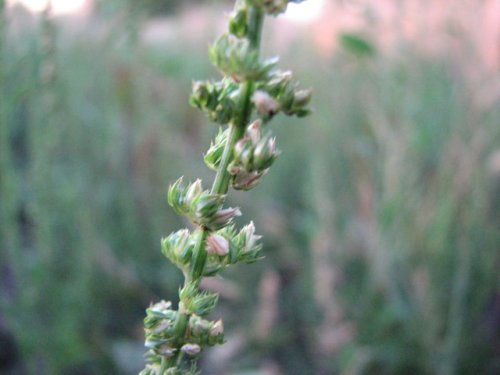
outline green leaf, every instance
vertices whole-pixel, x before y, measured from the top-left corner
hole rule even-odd
[[[340,41],[343,48],[354,55],[358,57],[371,57],[376,54],[376,50],[372,43],[362,36],[358,34],[350,33],[343,33],[340,37]]]

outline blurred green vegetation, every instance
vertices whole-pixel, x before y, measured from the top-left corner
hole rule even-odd
[[[266,261],[229,271],[215,286],[223,295],[218,315],[223,316],[229,333],[226,346],[204,354],[205,374],[269,373],[263,368],[277,368],[286,375],[377,374],[414,375],[496,374],[500,372],[500,296],[499,292],[500,196],[500,101],[478,99],[481,88],[469,83],[458,62],[445,53],[426,57],[409,43],[399,54],[382,53],[369,38],[343,33],[341,51],[332,59],[322,59],[304,38],[282,55],[282,67],[291,67],[305,86],[315,87],[315,113],[305,121],[280,119],[274,127],[282,154],[272,171],[255,191],[231,194],[232,205],[241,205],[244,222],[253,219],[264,238]],[[208,79],[217,74],[208,63],[205,49],[213,34],[198,42],[176,38],[162,46],[147,44],[139,36],[141,15],[92,20],[70,31],[66,23],[17,11],[5,17],[0,32],[0,338],[0,374],[133,374],[143,367],[142,318],[149,302],[175,298],[182,275],[160,255],[160,238],[184,225],[165,203],[166,186],[179,176],[213,178],[200,157],[218,130],[187,104],[192,79]]]
[[[132,8],[136,10],[139,8],[144,15],[155,17],[167,15],[174,15],[178,12],[180,8],[187,8],[201,4],[208,4],[219,5],[222,3],[231,3],[231,0],[209,0],[211,1],[203,0],[143,0],[139,2],[132,0],[94,0],[94,9],[96,13],[102,13],[106,14],[119,12],[127,8]]]

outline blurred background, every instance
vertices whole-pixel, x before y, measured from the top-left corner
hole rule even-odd
[[[221,301],[214,317],[224,317],[228,344],[202,353],[204,375],[421,375],[500,374],[500,0],[310,0],[265,23],[263,56],[281,55],[281,68],[293,70],[303,87],[314,87],[314,114],[304,120],[280,117],[272,124],[282,155],[259,187],[248,193],[230,193],[230,204],[242,207],[241,224],[254,219],[258,233],[264,235],[265,261],[228,270],[223,279],[207,280],[207,287],[221,292]],[[160,254],[160,238],[186,225],[165,203],[167,185],[183,174],[189,181],[201,176],[208,186],[214,175],[203,165],[202,156],[218,129],[187,103],[192,80],[220,77],[207,59],[207,46],[224,28],[231,1],[129,0],[1,0],[0,33],[0,375],[49,375],[136,374],[144,365],[142,321],[149,303],[163,299],[176,300],[182,274]]]

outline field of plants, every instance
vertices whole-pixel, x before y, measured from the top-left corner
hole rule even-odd
[[[355,28],[333,23],[334,12],[315,24],[292,24],[278,18],[265,25],[263,55],[280,54],[280,67],[292,69],[304,87],[314,88],[313,114],[303,119],[278,118],[272,123],[281,153],[269,175],[252,192],[231,192],[229,203],[245,212],[238,224],[252,220],[263,239],[265,259],[255,264],[238,266],[202,285],[221,294],[215,316],[224,318],[227,344],[203,352],[200,364],[203,375],[490,375],[500,374],[500,61],[492,54],[500,39],[499,30],[482,44],[470,31],[486,14],[486,1],[480,1],[475,14],[459,24],[448,23],[438,35],[407,33],[408,20],[395,22],[393,34],[382,33],[369,11]],[[207,58],[207,48],[224,26],[231,5],[220,0],[180,7],[163,19],[151,18],[158,1],[148,11],[132,0],[109,0],[88,16],[54,17],[48,12],[32,13],[18,6],[6,8],[0,0],[0,307],[0,375],[52,375],[137,374],[144,366],[143,318],[149,304],[166,298],[176,302],[183,275],[160,253],[160,238],[187,225],[166,203],[167,187],[183,174],[190,182],[199,177],[210,182],[214,175],[203,165],[203,155],[219,129],[188,104],[192,81],[219,76]]]

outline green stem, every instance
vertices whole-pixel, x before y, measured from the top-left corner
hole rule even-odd
[[[227,170],[228,166],[232,159],[233,150],[236,143],[242,136],[244,132],[244,127],[240,127],[232,124],[230,124],[229,135],[228,140],[225,146],[221,160],[211,191],[212,194],[226,194],[228,190],[231,176]]]
[[[227,170],[229,164],[232,159],[232,155],[234,146],[239,139],[241,139],[250,120],[252,110],[251,103],[251,99],[254,89],[254,83],[251,81],[247,81],[240,84],[240,89],[241,93],[239,105],[241,109],[240,115],[235,122],[229,125],[230,129],[228,140],[225,146],[219,167],[212,188],[211,193],[226,194],[228,190],[231,176]],[[259,53],[260,47],[261,35],[264,17],[263,11],[259,8],[251,6],[248,19],[249,28],[247,37],[253,50]]]
[[[165,373],[168,368],[170,367],[169,365],[169,361],[164,357],[161,358],[161,363],[160,372],[161,374]]]
[[[205,241],[208,234],[208,229],[201,227],[197,230],[199,231],[195,247],[193,251],[193,257],[190,265],[190,269],[186,279],[186,283],[196,283],[198,286],[202,278],[207,256],[207,252],[204,248],[203,244]]]
[[[249,27],[248,32],[248,39],[250,43],[251,48],[258,52],[259,52],[263,22],[264,20],[264,14],[262,9],[257,7],[251,7],[249,13],[249,19],[248,23]]]
[[[177,359],[176,364],[177,367],[180,367],[182,363],[182,361],[184,357],[184,353],[182,352],[180,352]]]
[[[189,314],[183,311],[179,305],[179,312],[176,319],[174,323],[174,331],[178,333],[177,341],[184,337],[187,327],[189,320]],[[167,369],[179,365],[180,361],[179,357],[180,358],[182,354],[179,350],[175,355],[163,361],[166,358],[162,358],[162,367],[164,362]],[[164,372],[159,372],[162,374]],[[178,304],[181,305],[181,303]],[[182,342],[177,342],[180,343]]]

